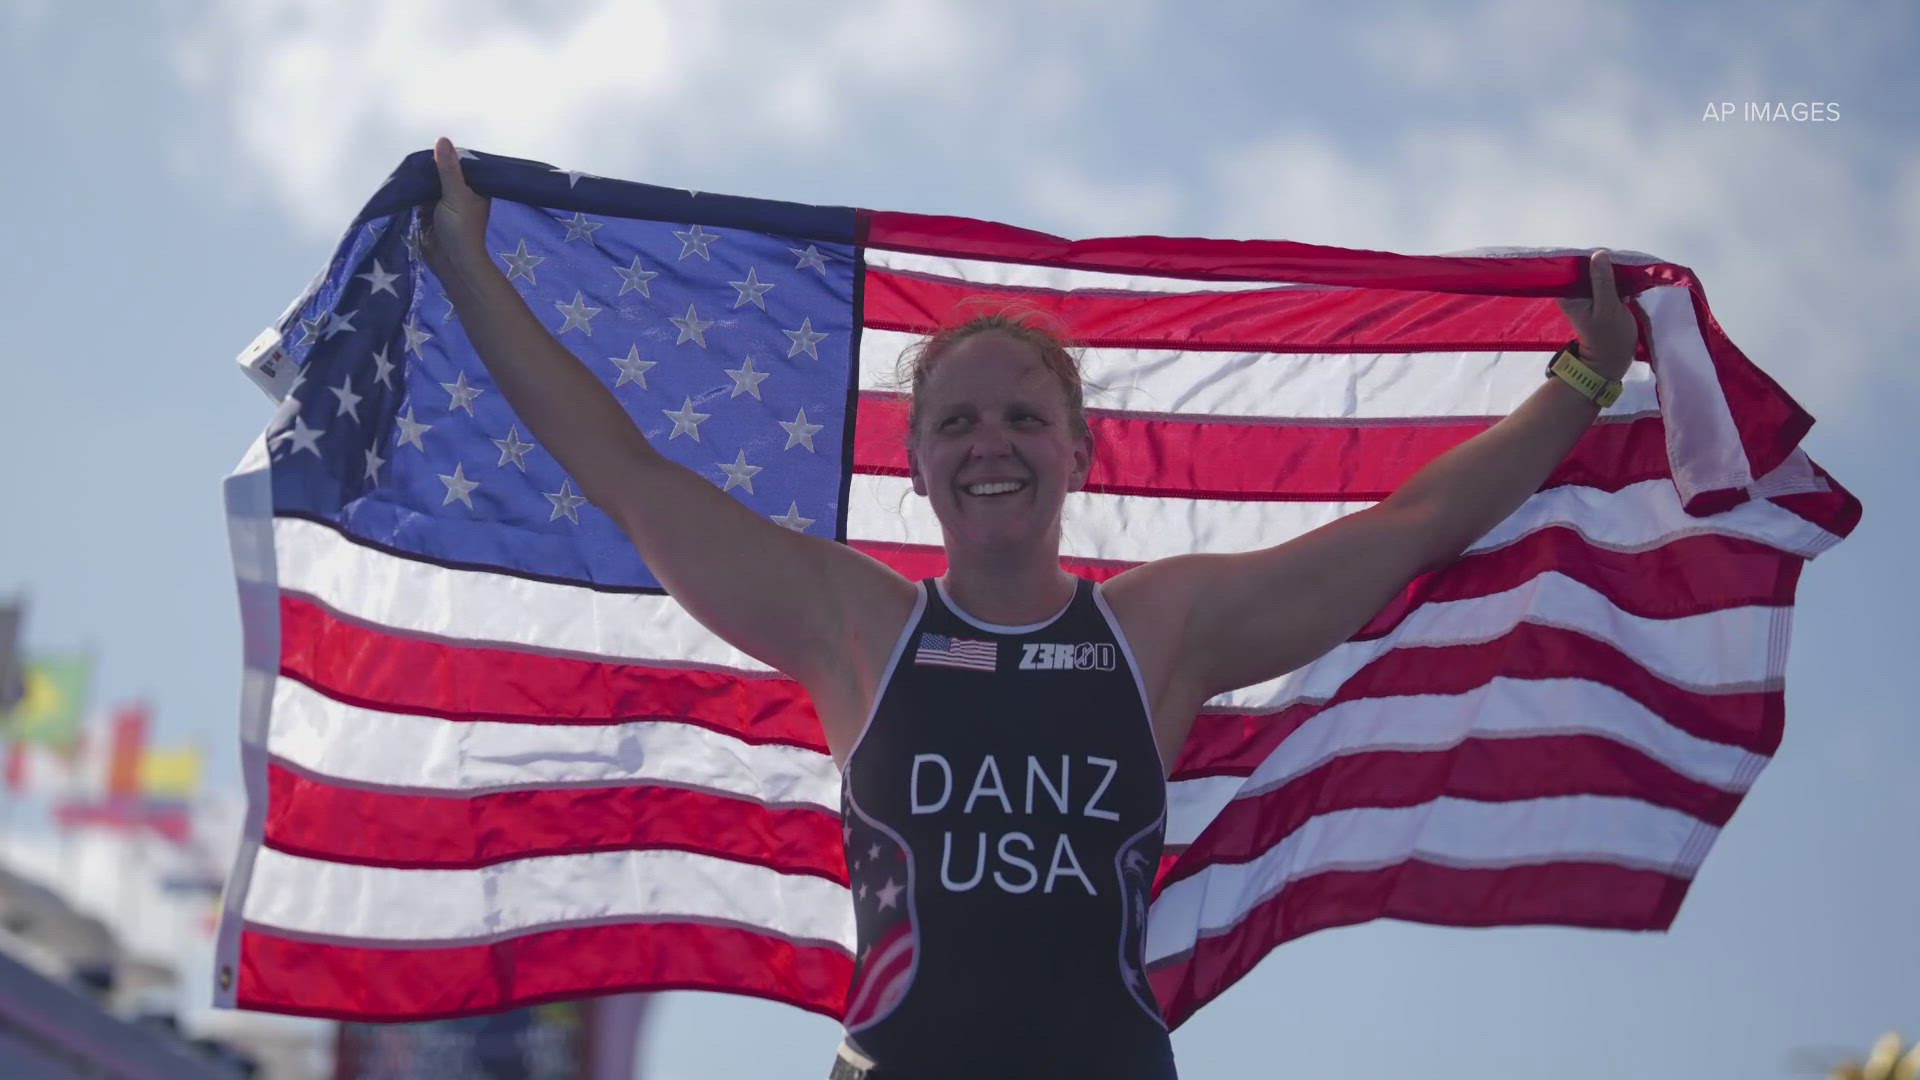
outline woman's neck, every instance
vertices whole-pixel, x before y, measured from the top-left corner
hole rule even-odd
[[[952,561],[940,582],[948,597],[968,615],[980,621],[1006,626],[1020,626],[1041,622],[1054,616],[1070,601],[1078,580],[1062,569],[1056,556],[1051,562],[1032,562],[1019,566],[981,566]]]

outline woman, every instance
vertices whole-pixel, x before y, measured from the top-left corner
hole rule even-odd
[[[1638,326],[1617,295],[1604,251],[1591,258],[1592,300],[1561,301],[1591,372],[1549,380],[1505,420],[1435,460],[1383,502],[1276,546],[1237,554],[1194,554],[1154,560],[1096,587],[1061,568],[1059,545],[1064,497],[1085,485],[1094,455],[1074,360],[1052,336],[1005,315],[979,318],[930,338],[914,351],[909,459],[914,492],[928,498],[944,532],[947,573],[917,584],[850,547],[779,527],[652,448],[605,387],[538,322],[484,248],[488,203],[466,185],[450,142],[434,147],[442,188],[424,248],[481,357],[517,413],[596,505],[621,525],[672,596],[717,636],[800,682],[811,695],[842,777],[844,828],[860,947],[837,1077],[1072,1076],[1173,1077],[1170,1043],[1141,967],[1146,901],[1164,830],[1165,778],[1205,700],[1303,666],[1356,632],[1415,576],[1449,563],[1538,489],[1599,411],[1593,385],[1622,377],[1632,359]]]

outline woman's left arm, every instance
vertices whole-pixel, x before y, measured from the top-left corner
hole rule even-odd
[[[1511,514],[1546,481],[1601,410],[1561,378],[1551,378],[1505,418],[1477,436],[1449,450],[1409,479],[1386,500],[1421,518],[1430,530],[1431,557],[1421,572],[1446,564]],[[1611,261],[1603,248],[1589,256],[1592,298],[1558,301],[1578,338],[1582,357],[1593,370],[1609,379],[1622,379],[1633,359],[1638,333],[1636,320],[1618,296]]]
[[[1445,566],[1509,515],[1543,484],[1599,413],[1599,407],[1561,379],[1549,379],[1506,418],[1435,459],[1382,502],[1273,547],[1231,554],[1192,554],[1158,560],[1130,570],[1127,588],[1177,630],[1172,654],[1175,677],[1200,699],[1283,675],[1350,638],[1419,574]],[[1589,257],[1592,299],[1559,300],[1589,366],[1606,378],[1620,378],[1633,360],[1638,324],[1617,294],[1611,263],[1603,249]]]

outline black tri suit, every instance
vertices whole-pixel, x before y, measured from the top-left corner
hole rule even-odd
[[[1164,840],[1166,789],[1137,664],[1096,586],[1083,578],[1066,607],[1046,622],[1018,627],[984,623],[962,613],[929,578],[894,651],[868,723],[842,770],[842,808],[856,912],[858,955],[845,1021],[848,1047],[874,1063],[869,1073],[850,1068],[844,1053],[833,1074],[887,1080],[1096,1077],[1112,1080],[1166,1080],[1175,1076],[1170,1040],[1142,964],[1147,902]]]

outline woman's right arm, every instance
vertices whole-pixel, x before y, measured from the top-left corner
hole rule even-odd
[[[478,354],[518,416],[570,474],[584,495],[622,527],[666,589],[703,625],[744,652],[810,686],[845,669],[849,642],[875,632],[858,621],[890,620],[894,631],[913,600],[912,586],[890,568],[844,545],[784,528],[762,517],[698,474],[656,452],[606,386],[540,323],[485,249],[488,202],[466,184],[452,144],[441,138],[434,148],[444,194],[435,206],[424,249]]]

